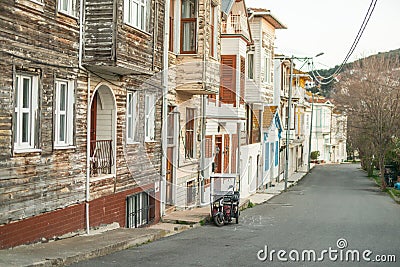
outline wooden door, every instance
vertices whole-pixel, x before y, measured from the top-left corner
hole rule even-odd
[[[230,148],[230,136],[229,134],[225,134],[224,137],[224,173],[229,173],[229,166]]]
[[[174,148],[172,147],[168,147],[167,150],[167,157],[166,176],[166,200],[167,204],[171,204],[172,203],[173,183],[173,152]]]
[[[230,148],[231,146],[231,173],[236,173],[237,157],[238,140],[238,134],[232,134],[232,142]]]
[[[215,168],[214,172],[217,173],[221,173],[222,171],[222,155],[223,151],[222,142],[222,136],[216,136],[215,139],[215,158],[214,162],[215,164]]]

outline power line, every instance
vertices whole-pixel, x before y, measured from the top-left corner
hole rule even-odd
[[[319,74],[314,68],[314,64],[312,62],[312,67],[313,67],[311,72],[315,78],[314,70],[322,79],[323,80],[330,80],[327,82],[323,82],[318,79],[317,80],[318,82],[322,84],[326,84],[330,83],[333,79],[335,79],[337,74],[341,71],[348,60],[353,53],[358,44],[359,41],[367,25],[376,6],[377,0],[372,0],[362,23],[356,37],[351,46],[345,58],[341,64],[335,71],[335,72],[327,77],[324,77]]]

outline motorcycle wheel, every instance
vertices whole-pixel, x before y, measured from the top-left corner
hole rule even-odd
[[[215,217],[214,215],[214,222],[216,225],[216,226],[220,227],[224,225],[224,220],[222,216],[220,216],[216,215]]]
[[[236,222],[237,225],[239,221],[239,216],[237,214],[236,219],[235,223]]]

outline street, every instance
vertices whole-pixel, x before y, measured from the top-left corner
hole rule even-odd
[[[400,262],[400,236],[399,232],[400,218],[399,205],[377,187],[356,164],[343,164],[317,166],[295,186],[291,187],[287,192],[277,196],[267,203],[242,211],[238,226],[233,223],[220,228],[210,224],[147,244],[95,259],[78,263],[72,266],[285,266],[289,264],[293,266],[364,266],[369,259],[371,266],[398,266],[399,263],[377,263],[376,260],[394,261],[391,255],[395,255],[397,262]],[[349,254],[348,250],[359,251],[359,262]],[[309,250],[314,250],[316,255],[314,260]],[[268,247],[268,257],[264,254],[266,246]],[[279,255],[278,250],[284,250]],[[296,250],[299,256],[296,260]],[[258,259],[264,257],[265,261]]]

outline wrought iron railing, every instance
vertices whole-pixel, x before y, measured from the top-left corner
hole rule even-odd
[[[112,140],[94,140],[96,141],[91,141],[90,146],[90,172],[92,175],[107,174],[111,174],[112,170],[112,166],[114,165],[113,158],[112,144]]]

